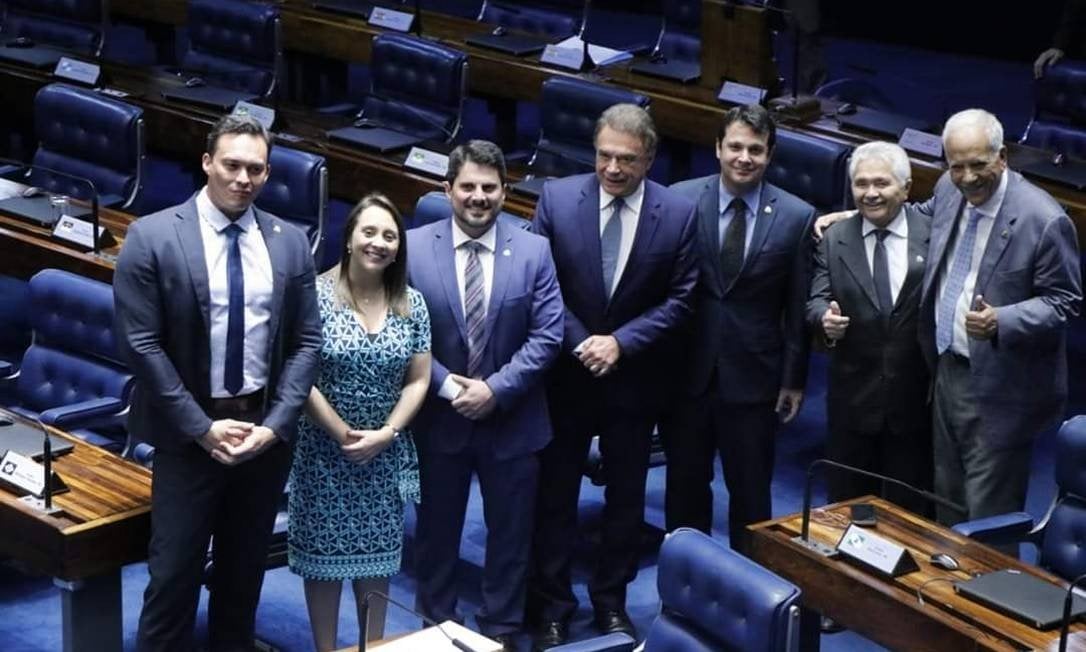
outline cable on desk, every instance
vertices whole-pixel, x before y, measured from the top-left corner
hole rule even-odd
[[[943,581],[953,583],[954,579],[946,577],[938,577],[927,580],[917,587],[916,592],[919,604],[924,607],[926,603],[925,603],[922,592],[925,587],[931,583]],[[943,605],[952,609],[954,608],[949,605]]]

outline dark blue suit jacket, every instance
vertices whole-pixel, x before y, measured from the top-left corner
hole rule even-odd
[[[129,227],[114,276],[115,322],[120,351],[138,380],[127,425],[135,436],[165,450],[179,450],[204,434],[212,423],[206,412],[210,401],[209,289],[206,263],[194,195],[185,203],[136,220]],[[264,424],[287,442],[293,438],[301,410],[318,372],[321,324],[315,293],[315,271],[308,241],[301,231],[275,216],[253,208],[274,269],[269,340],[269,361]]]
[[[411,284],[424,295],[430,315],[432,335],[432,371],[429,395],[413,425],[420,446],[445,453],[457,453],[470,444],[474,437],[488,437],[499,460],[539,451],[550,441],[551,431],[543,384],[544,373],[559,353],[562,335],[563,307],[553,262],[545,240],[502,220],[497,221],[495,262],[484,337],[487,343],[480,373],[496,397],[497,409],[487,418],[477,422],[462,417],[450,405],[449,401],[436,395],[450,372],[465,375],[468,357],[466,329],[456,271],[450,218],[408,231],[409,275]]]
[[[804,318],[810,272],[813,241],[809,233],[816,213],[811,205],[768,183],[764,183],[749,250],[738,276],[725,288],[720,274],[718,236],[719,206],[719,174],[677,183],[672,190],[697,202],[698,225],[697,250],[699,277],[695,298],[695,318],[691,321],[687,369],[690,375],[685,389],[696,397],[705,391],[716,369],[720,387],[728,401],[743,403],[775,401],[780,388],[801,389],[805,386],[808,366],[809,343]]]
[[[560,402],[564,396],[583,401],[586,388],[600,388],[605,405],[643,414],[656,411],[664,399],[662,390],[676,381],[666,373],[668,350],[662,345],[690,315],[690,301],[697,274],[693,254],[695,227],[692,203],[654,182],[646,180],[642,208],[629,259],[611,300],[607,300],[602,277],[599,220],[599,185],[594,173],[548,181],[538,202],[533,223],[534,230],[550,240],[566,310],[562,352],[552,374],[552,393]],[[623,353],[614,372],[597,381],[572,354],[574,348],[592,334],[613,334]]]

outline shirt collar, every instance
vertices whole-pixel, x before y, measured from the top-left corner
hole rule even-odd
[[[907,238],[907,222],[904,207],[902,207],[892,221],[885,227],[891,234],[902,237]],[[862,235],[866,238],[871,232],[875,231],[879,228],[866,219],[862,219]]]
[[[487,231],[478,238],[472,238],[462,230],[454,218],[451,220],[454,249],[458,248],[466,242],[474,240],[480,244],[488,251],[493,252],[496,247],[496,231],[497,219]]]
[[[762,190],[762,181],[746,192],[738,196],[746,205],[750,216],[756,216],[758,212],[760,198]],[[718,177],[719,194],[718,211],[718,215],[723,213],[728,208],[732,201],[736,196],[730,193],[726,188],[722,179]]]
[[[256,225],[254,209],[250,206],[237,220],[231,220],[214,205],[207,194],[206,184],[197,195],[196,200],[198,215],[203,219],[214,229],[216,233],[221,234],[225,228],[231,224],[237,224],[245,233]]]
[[[1006,170],[1003,170],[999,183],[996,190],[990,198],[982,204],[978,206],[968,205],[984,216],[994,218],[999,212],[1005,196],[1008,183],[1008,175]]]
[[[632,193],[623,198],[625,207],[631,210],[636,214],[640,215],[641,205],[643,200],[645,189],[645,181],[643,179]],[[608,193],[600,186],[600,210],[602,211],[610,206],[615,196]]]

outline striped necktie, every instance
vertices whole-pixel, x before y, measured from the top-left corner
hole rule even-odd
[[[465,319],[469,348],[468,364],[466,369],[468,377],[475,377],[481,365],[485,344],[483,340],[486,312],[485,286],[482,267],[479,257],[479,252],[484,246],[478,242],[471,240],[462,244],[468,254],[465,270],[464,304],[465,310]]]
[[[974,208],[970,208],[968,223],[959,243],[948,273],[945,288],[938,306],[938,313],[936,339],[937,351],[941,354],[951,347],[958,300],[964,289],[965,283],[970,269],[977,236],[978,224],[982,214]]]

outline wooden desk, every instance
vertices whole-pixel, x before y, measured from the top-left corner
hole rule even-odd
[[[151,474],[147,469],[51,428],[50,433],[72,440],[76,445],[73,451],[56,459],[51,466],[71,490],[54,497],[53,503],[64,511],[56,516],[47,516],[23,503],[7,490],[0,490],[0,554],[17,559],[31,570],[54,577],[54,582],[61,590],[64,652],[119,652],[123,649],[120,566],[146,559],[150,530]]]
[[[821,612],[851,630],[894,650],[925,651],[1058,649],[1059,629],[1041,632],[956,594],[948,581],[925,582],[939,578],[966,580],[970,575],[1012,567],[1065,586],[1065,582],[1040,569],[1021,562],[880,499],[869,497],[813,510],[811,522],[811,538],[835,546],[848,523],[848,504],[867,501],[875,506],[878,522],[874,531],[908,548],[921,570],[889,580],[837,558],[828,559],[799,546],[791,540],[800,533],[802,515],[796,514],[751,526],[751,558],[801,587],[803,608]],[[947,553],[959,560],[961,571],[944,571],[927,562],[934,551]],[[1086,625],[1080,622],[1071,628],[1072,636],[1068,650],[1086,650]],[[917,600],[917,590],[923,585],[924,605]]]

